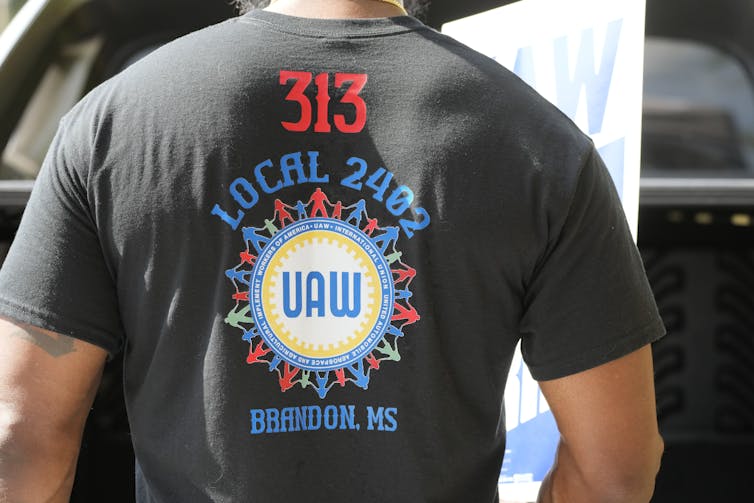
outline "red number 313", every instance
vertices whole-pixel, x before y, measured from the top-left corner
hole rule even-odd
[[[314,79],[317,91],[316,98],[317,119],[314,125],[314,131],[320,133],[330,133],[333,125],[340,133],[357,133],[362,131],[366,123],[367,108],[364,100],[359,94],[367,82],[367,74],[335,73],[334,78],[334,84],[337,89],[349,84],[339,102],[352,105],[355,113],[353,122],[348,123],[343,114],[333,114],[332,126],[329,121],[329,105],[330,101],[329,88],[330,75],[326,73],[321,73],[315,76],[307,72],[289,71],[281,70],[280,75],[279,85],[287,85],[290,80],[295,81],[285,100],[299,103],[301,114],[300,119],[296,122],[280,122],[286,130],[294,132],[305,132],[311,127],[312,119],[312,102],[303,94]]]

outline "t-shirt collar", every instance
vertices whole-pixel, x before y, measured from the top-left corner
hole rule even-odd
[[[259,9],[255,9],[241,17],[242,21],[264,24],[273,29],[281,31],[305,36],[335,38],[353,38],[396,34],[419,29],[426,27],[418,20],[410,16],[401,16],[385,18],[366,18],[326,19],[298,17]]]

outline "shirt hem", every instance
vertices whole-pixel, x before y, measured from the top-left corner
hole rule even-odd
[[[617,340],[595,347],[564,363],[560,362],[555,365],[528,365],[532,377],[538,381],[552,380],[582,372],[625,356],[641,348],[662,338],[667,332],[661,319],[657,319],[630,332],[625,336]]]
[[[113,335],[106,333],[100,329],[67,322],[61,317],[22,304],[4,297],[0,295],[0,315],[13,321],[34,326],[72,337],[97,346],[107,351],[109,360],[122,350],[123,341],[112,342]]]

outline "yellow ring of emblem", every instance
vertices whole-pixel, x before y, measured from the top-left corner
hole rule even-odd
[[[262,301],[263,309],[271,330],[288,348],[305,357],[312,358],[324,358],[337,356],[353,350],[367,337],[377,321],[379,310],[374,308],[376,301],[382,298],[382,289],[376,267],[362,247],[343,235],[330,231],[315,230],[301,233],[288,241],[271,257],[262,281]],[[336,242],[342,246],[347,252],[352,253],[366,267],[365,282],[373,288],[371,292],[362,303],[362,311],[368,313],[365,319],[358,328],[347,340],[328,348],[318,349],[312,346],[307,346],[292,337],[289,331],[283,324],[279,322],[274,314],[274,307],[271,302],[273,281],[275,277],[283,274],[274,272],[279,269],[281,262],[296,246],[303,246],[306,241],[324,239]]]

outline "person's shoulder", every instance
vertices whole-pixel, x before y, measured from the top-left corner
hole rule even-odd
[[[122,116],[130,120],[136,116],[148,117],[158,110],[162,116],[180,114],[210,97],[218,101],[224,94],[217,92],[221,87],[219,83],[229,79],[233,73],[225,71],[238,58],[232,49],[233,30],[238,29],[237,17],[194,31],[162,44],[156,45],[126,61],[122,68],[116,68],[114,74],[89,91],[64,119],[65,123],[85,122],[98,124],[104,119],[110,119]],[[229,85],[221,89],[233,89]]]
[[[436,69],[448,72],[464,69],[468,75],[478,78],[495,80],[503,82],[516,82],[518,77],[494,59],[483,54],[455,39],[431,28],[426,27],[426,29],[417,31],[416,35],[423,39],[427,47],[421,49],[427,54],[433,54],[437,57],[442,59],[445,65]]]
[[[234,50],[235,31],[240,27],[235,17],[222,22],[191,32],[164,43],[152,47],[144,54],[139,55],[122,68],[114,85],[127,85],[136,80],[145,85],[150,83],[150,79],[175,80],[198,74],[204,70],[217,75],[224,61],[237,55]]]
[[[527,129],[529,124],[540,133],[533,137],[542,137],[542,133],[563,135],[563,141],[577,142],[582,148],[589,149],[589,139],[572,123],[574,122],[517,75],[498,61],[481,53],[450,36],[428,28],[419,34],[428,44],[422,49],[427,53],[434,54],[432,61],[435,81],[447,83],[446,89],[453,87],[465,93],[467,106],[473,106],[477,103],[489,113],[498,115],[508,123],[514,119],[518,126]]]

